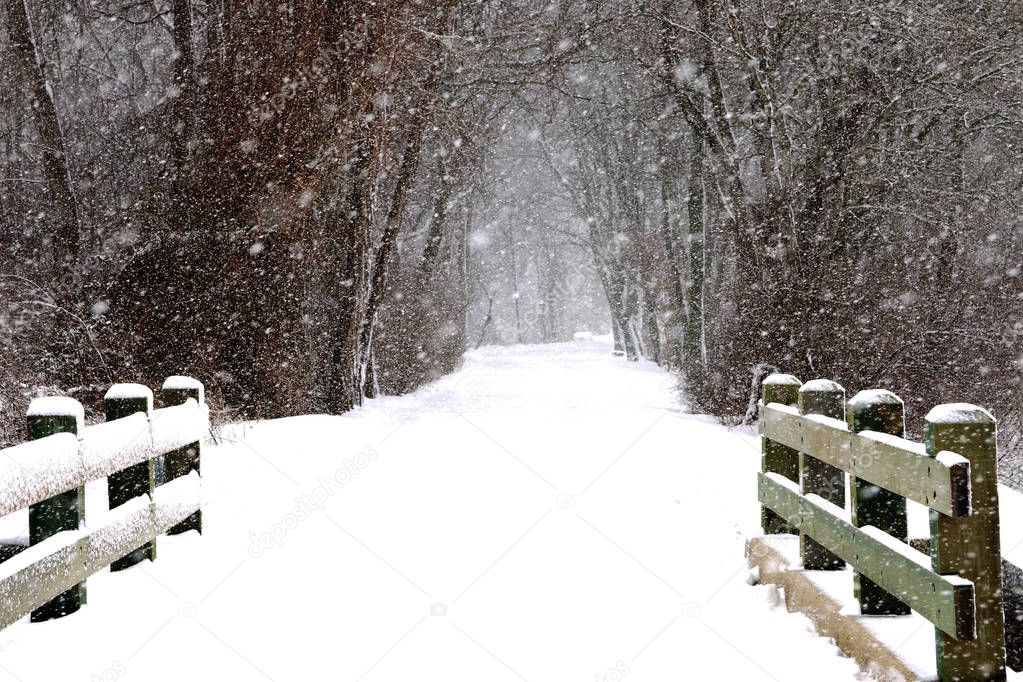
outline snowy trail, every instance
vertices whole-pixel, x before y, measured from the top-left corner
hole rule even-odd
[[[344,417],[312,416],[229,427],[231,441],[203,453],[206,534],[160,539],[158,560],[115,575],[104,572],[89,581],[89,606],[74,616],[42,624],[19,623],[0,633],[0,680],[407,680],[652,680],[705,678],[747,680],[862,680],[854,663],[844,658],[800,616],[787,614],[770,587],[748,587],[742,540],[759,522],[753,473],[760,461],[753,433],[728,430],[679,407],[671,378],[653,365],[613,359],[603,341],[532,347],[487,348],[468,355],[464,369],[408,397],[379,399]]]

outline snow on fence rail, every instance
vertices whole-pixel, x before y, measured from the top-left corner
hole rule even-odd
[[[201,532],[199,497],[200,443],[210,426],[202,383],[188,377],[174,376],[164,382],[161,393],[163,408],[153,409],[153,391],[139,384],[115,384],[104,397],[107,422],[85,427],[83,407],[76,400],[63,397],[36,398],[27,413],[30,441],[0,451],[0,516],[29,508],[29,546],[4,548],[17,553],[0,564],[0,629],[31,613],[32,622],[60,617],[77,611],[86,601],[85,578],[109,565],[115,572],[156,556],[156,538],[163,533],[174,534],[193,529]],[[96,524],[85,525],[85,484],[106,477],[109,512]]]
[[[818,380],[803,384],[791,375],[773,374],[763,382],[759,424],[762,441],[762,471],[757,475],[764,533],[798,533],[804,569],[835,570],[851,564],[855,571],[855,592],[863,614],[884,615],[908,614],[911,607],[935,625],[937,667],[940,680],[1005,680],[1005,641],[1002,599],[995,433],[995,419],[984,409],[968,404],[941,405],[931,410],[925,420],[926,444],[905,440],[904,404],[895,394],[881,390],[861,391],[846,404],[844,388],[832,381]],[[906,498],[931,509],[930,557],[907,545]],[[852,474],[849,482],[851,515],[846,509],[846,473]]]

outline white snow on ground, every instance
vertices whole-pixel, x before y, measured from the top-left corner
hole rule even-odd
[[[535,347],[486,348],[468,355],[463,370],[407,397],[379,399],[344,417],[312,416],[228,427],[229,442],[203,451],[205,534],[160,538],[158,562],[89,579],[89,605],[71,617],[40,624],[18,623],[0,633],[0,680],[410,680],[527,681],[692,679],[813,681],[866,679],[804,617],[786,613],[774,589],[748,586],[742,543],[760,522],[753,473],[759,465],[758,441],[750,431],[731,431],[679,407],[672,379],[655,366],[611,357],[608,341],[581,339],[574,343]]]

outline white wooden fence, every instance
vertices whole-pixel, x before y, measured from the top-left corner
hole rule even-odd
[[[0,564],[0,629],[31,613],[33,622],[74,613],[86,601],[85,578],[110,565],[116,571],[146,558],[155,559],[155,541],[162,533],[201,529],[199,486],[200,444],[209,432],[209,414],[202,384],[188,377],[169,377],[161,391],[163,407],[153,410],[153,392],[138,384],[116,384],[105,394],[107,422],[85,427],[82,406],[72,398],[54,397],[34,399],[27,414],[31,440],[0,451],[0,516],[29,508],[29,545]],[[85,520],[85,484],[107,478],[109,511],[96,519]]]

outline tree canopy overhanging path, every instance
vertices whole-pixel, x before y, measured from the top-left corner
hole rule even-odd
[[[113,576],[106,571],[89,580],[90,605],[70,617],[39,624],[19,623],[0,633],[0,680],[104,679],[367,680],[660,680],[699,677],[745,680],[860,679],[856,665],[814,632],[804,617],[787,613],[772,587],[749,585],[742,544],[759,520],[754,481],[760,455],[752,432],[725,429],[708,418],[685,413],[671,376],[650,363],[628,363],[610,355],[610,341],[600,339],[541,346],[487,347],[467,355],[463,369],[406,397],[377,399],[344,416],[310,416],[229,426],[221,444],[204,451],[205,534],[160,538],[158,559]]]

